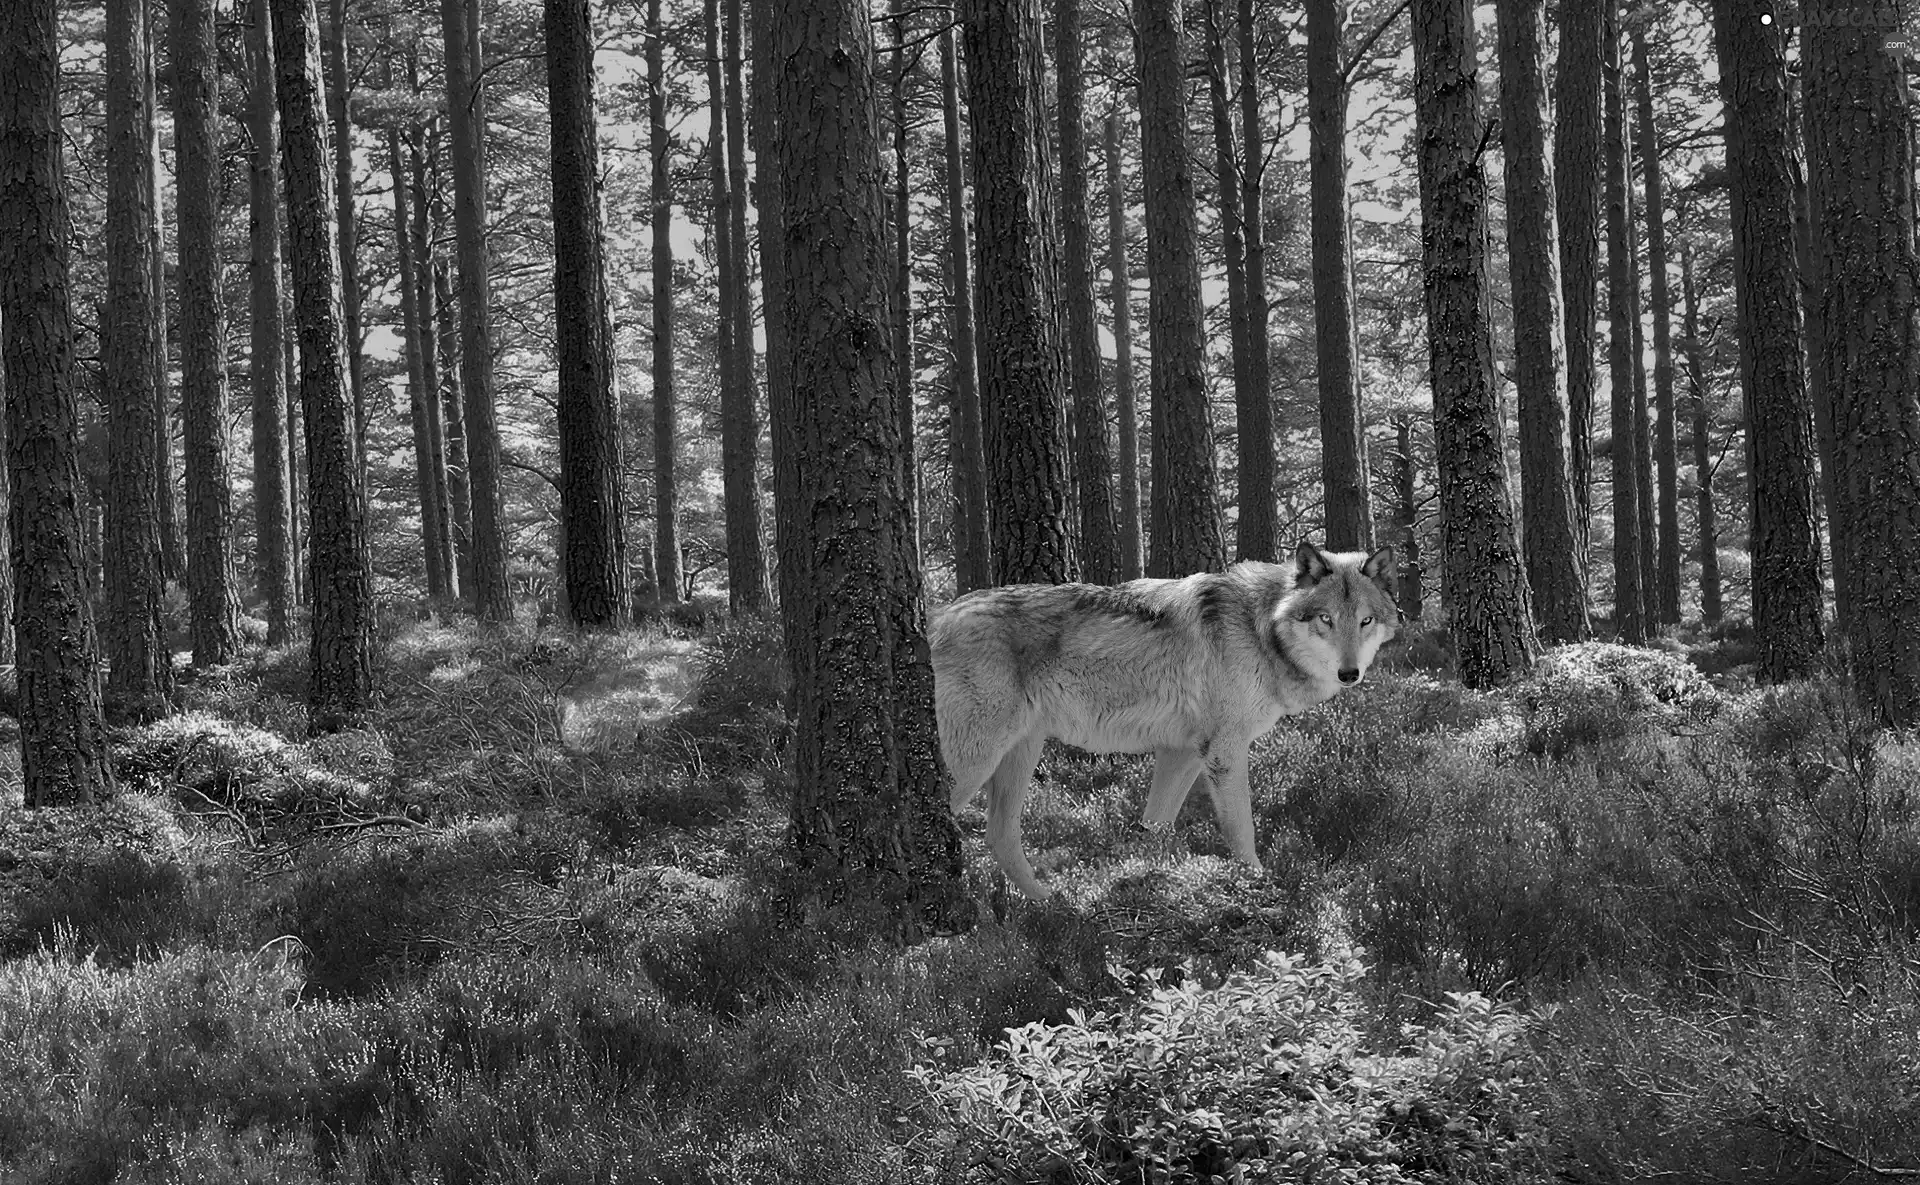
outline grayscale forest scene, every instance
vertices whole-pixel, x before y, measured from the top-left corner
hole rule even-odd
[[[1920,4],[1851,0],[0,0],[0,1185],[1746,1185],[1920,1181],[1920,240],[1915,237]]]

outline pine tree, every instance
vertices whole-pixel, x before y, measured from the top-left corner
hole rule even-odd
[[[22,786],[28,807],[81,805],[101,799],[114,788],[106,744],[98,661],[88,603],[78,455],[78,411],[73,383],[73,321],[69,298],[68,255],[71,238],[62,157],[59,14],[54,0],[19,0],[0,6],[0,178],[0,293],[0,403],[10,495],[6,534],[16,586],[11,628],[15,637]]]
[[[364,488],[358,480],[343,336],[332,166],[322,94],[318,22],[312,0],[273,0],[273,41],[281,123],[291,265],[301,366],[299,387],[307,470],[312,618],[308,727],[318,734],[356,726],[368,706],[372,679],[372,577]]]
[[[1226,556],[1219,509],[1214,436],[1206,394],[1204,364],[1204,313],[1201,297],[1196,206],[1187,142],[1184,18],[1179,0],[1134,0],[1140,58],[1139,83],[1148,256],[1152,439],[1148,574],[1169,577],[1222,569]]]
[[[1810,670],[1823,643],[1822,588],[1814,492],[1812,421],[1805,379],[1800,284],[1792,228],[1793,174],[1797,163],[1789,124],[1785,28],[1761,20],[1772,12],[1764,0],[1714,0],[1714,18],[1735,251],[1734,283],[1741,340],[1741,372],[1746,414],[1751,526],[1753,617],[1762,677],[1779,681]]]
[[[1546,640],[1560,642],[1584,639],[1590,630],[1570,469],[1570,443],[1561,342],[1560,281],[1551,167],[1546,145],[1544,0],[1503,0],[1498,9],[1501,132],[1504,152],[1520,432],[1524,553],[1537,621]]]
[[[1492,351],[1491,292],[1487,270],[1486,183],[1481,155],[1484,133],[1478,95],[1471,0],[1414,0],[1412,8],[1423,256],[1434,409],[1436,460],[1441,502],[1443,599],[1449,611],[1462,681],[1472,688],[1496,685],[1527,675],[1536,653],[1529,597],[1509,495]]]
[[[904,450],[894,412],[891,335],[872,329],[886,324],[889,263],[872,30],[864,0],[782,0],[771,13],[769,53],[778,132],[771,145],[781,193],[784,305],[810,312],[794,321],[789,347],[795,520],[780,524],[808,590],[802,602],[782,604],[787,637],[812,639],[793,651],[795,683],[793,845],[799,862],[828,906],[857,899],[879,906],[898,936],[909,939],[966,926],[972,907],[964,892],[958,832],[947,807],[932,705],[932,673],[924,636],[925,613],[903,506]]]

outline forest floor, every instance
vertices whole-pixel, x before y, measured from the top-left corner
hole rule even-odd
[[[1440,639],[1415,633],[1358,690],[1275,728],[1252,760],[1264,878],[1226,861],[1206,794],[1195,794],[1168,835],[1138,827],[1148,761],[1049,751],[1027,810],[1028,848],[1057,899],[1037,906],[998,892],[975,810],[961,821],[982,918],[974,932],[900,949],[850,928],[829,933],[783,921],[784,661],[772,627],[750,622],[700,637],[659,628],[585,639],[526,628],[491,633],[437,622],[403,627],[382,644],[376,709],[363,731],[304,740],[304,647],[273,648],[182,684],[182,714],[114,737],[119,796],[101,808],[33,811],[0,799],[0,1181],[30,1182],[1618,1181],[1840,1182],[1920,1174],[1920,742],[1874,733],[1830,680],[1755,689],[1737,637],[1670,639],[1665,649],[1562,648],[1523,685],[1469,693],[1445,673]],[[17,732],[0,716],[0,783],[17,787]]]

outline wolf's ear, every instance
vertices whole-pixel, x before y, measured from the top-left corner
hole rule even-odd
[[[1296,587],[1310,587],[1331,574],[1332,569],[1327,556],[1309,541],[1303,539],[1296,548]]]
[[[1378,548],[1370,555],[1361,568],[1362,573],[1389,595],[1397,597],[1398,565],[1394,549],[1389,545]]]

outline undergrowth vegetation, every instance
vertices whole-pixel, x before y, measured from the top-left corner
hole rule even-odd
[[[0,811],[0,1180],[27,1182],[1175,1182],[1836,1181],[1920,1169],[1920,743],[1875,732],[1832,680],[1756,690],[1722,638],[1687,653],[1591,644],[1555,650],[1530,680],[1495,694],[1464,691],[1444,670],[1444,643],[1418,636],[1361,688],[1276,728],[1252,759],[1264,878],[1228,861],[1203,793],[1167,833],[1140,829],[1146,760],[1050,752],[1027,810],[1028,849],[1057,899],[1039,907],[997,893],[974,818],[963,819],[985,919],[975,932],[899,951],[856,930],[796,929],[782,911],[786,666],[773,628],[749,621],[698,638],[658,628],[600,637],[420,624],[384,647],[375,715],[359,733],[306,739],[299,648],[269,650],[183,685],[184,713],[116,737],[119,797],[95,810]]]

